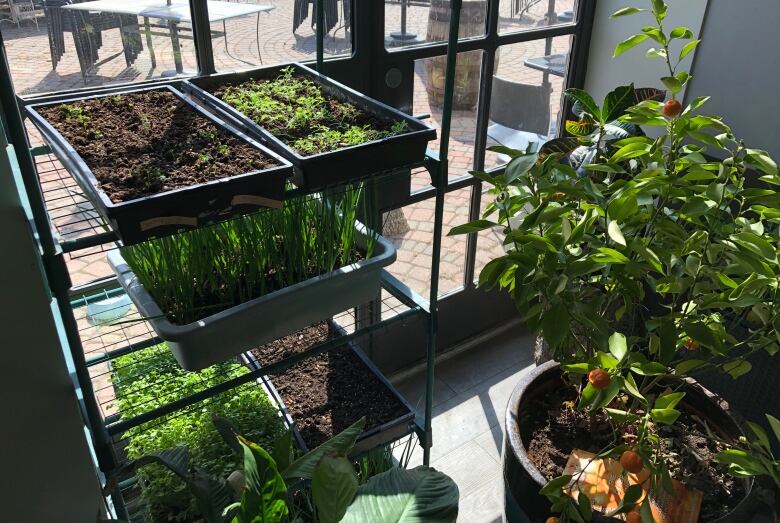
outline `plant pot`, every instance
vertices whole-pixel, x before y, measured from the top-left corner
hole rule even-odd
[[[281,206],[286,181],[292,174],[291,164],[246,135],[231,128],[222,121],[193,103],[172,87],[165,85],[142,89],[115,90],[108,94],[72,97],[64,96],[47,98],[45,102],[27,105],[26,114],[36,126],[55,155],[73,177],[93,206],[126,245],[140,242],[150,238],[168,235],[186,229],[191,229],[239,215],[255,212],[258,208]],[[196,116],[204,118],[249,144],[277,162],[278,166],[223,178],[114,203],[100,187],[99,182],[91,169],[73,146],[38,110],[42,108],[94,99],[119,96],[149,91],[167,91],[186,103]],[[110,135],[100,139],[110,140]]]
[[[363,178],[367,176],[419,164],[424,160],[428,141],[436,139],[436,131],[422,122],[396,109],[370,98],[303,65],[293,64],[258,69],[236,73],[229,73],[191,78],[183,83],[183,89],[201,100],[224,119],[240,127],[292,163],[295,169],[294,182],[308,191],[315,191],[329,186]],[[271,80],[280,75],[281,70],[292,66],[295,75],[308,79],[319,85],[326,94],[344,102],[349,103],[384,121],[405,121],[408,127],[408,132],[358,145],[345,147],[338,150],[303,156],[245,115],[212,94],[221,87],[239,84],[249,80]]]
[[[377,236],[374,253],[372,257],[250,300],[186,325],[173,324],[135,276],[118,251],[108,253],[108,262],[118,277],[120,283],[140,312],[149,322],[159,337],[166,342],[179,364],[186,370],[199,370],[245,351],[281,337],[356,306],[373,300],[379,293],[382,268],[395,261],[396,251],[393,245],[381,236]],[[358,245],[364,248],[368,233],[363,225],[356,222]]]
[[[410,424],[414,418],[414,410],[406,400],[384,376],[356,343],[348,342],[342,346],[331,349],[328,354],[345,351],[352,365],[358,368],[358,372],[370,375],[366,382],[370,388],[382,389],[382,393],[391,401],[397,403],[403,413],[379,423],[368,423],[350,453],[351,456],[359,456],[368,451],[400,439],[410,432]],[[293,416],[285,403],[285,395],[278,390],[274,383],[282,375],[288,374],[288,378],[294,379],[297,374],[295,366],[274,375],[265,375],[261,378],[271,398],[275,401],[283,415],[287,426],[292,432],[297,446],[306,453],[323,442],[307,442],[305,437],[298,429]],[[329,376],[327,385],[329,399],[342,397],[346,383],[343,379],[339,380],[337,376]],[[366,414],[364,410],[366,406],[352,405],[353,414],[345,427],[333,427],[334,435],[353,423]],[[253,352],[246,352],[241,358],[253,371],[263,367]],[[335,336],[345,335],[344,329],[330,319],[327,326]],[[305,360],[300,365],[305,365],[312,360]],[[301,389],[306,385],[301,381]],[[319,409],[313,409],[320,413]]]
[[[521,413],[528,408],[535,397],[547,394],[563,385],[561,373],[557,362],[551,361],[539,366],[524,376],[513,392],[508,404],[505,417],[505,434],[502,460],[505,488],[505,506],[504,521],[510,523],[530,521],[534,523],[544,521],[551,515],[549,501],[538,492],[547,481],[529,459],[526,449],[531,437],[530,429],[520,424]],[[681,405],[688,412],[693,411],[707,421],[711,429],[722,434],[735,438],[742,434],[739,422],[726,410],[727,406],[711,393],[692,380],[687,380],[683,387],[686,395]],[[752,480],[746,480],[747,496],[727,515],[715,521],[719,523],[748,522],[757,509]],[[622,522],[616,518],[607,518],[594,513],[594,521]]]

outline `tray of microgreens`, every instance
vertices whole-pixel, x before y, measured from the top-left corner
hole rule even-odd
[[[239,125],[294,165],[296,184],[311,190],[421,163],[424,159],[428,142],[436,138],[436,131],[419,120],[396,109],[370,98],[303,65],[293,64],[236,73],[221,74],[188,79],[182,87],[227,120]]]

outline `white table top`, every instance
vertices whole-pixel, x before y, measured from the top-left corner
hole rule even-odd
[[[63,6],[64,9],[132,15],[154,18],[175,22],[192,22],[189,2],[186,0],[172,0],[171,5],[167,5],[166,0],[135,0],[131,2],[126,0],[96,0]],[[276,6],[244,3],[236,3],[214,0],[208,0],[207,5],[210,22],[218,22],[228,19],[263,12],[270,12]]]

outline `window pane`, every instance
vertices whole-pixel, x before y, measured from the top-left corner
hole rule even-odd
[[[401,47],[436,42],[443,42],[447,40],[451,8],[449,0],[385,0],[385,43],[387,48]],[[486,31],[487,0],[467,0],[462,3],[459,37],[463,39],[470,37],[484,36]]]
[[[87,10],[79,6],[84,0],[74,0],[70,2],[13,2],[21,6],[31,5],[32,9],[3,22],[1,28],[15,87],[19,94],[25,95],[191,74],[197,69],[193,40],[189,2],[185,0],[172,0],[172,6],[166,6],[166,0],[149,0],[129,2],[104,2]],[[236,12],[235,4],[225,3],[226,16]],[[154,16],[138,16],[141,11],[149,12],[155,5]]]
[[[576,16],[577,0],[500,0],[499,13],[499,32],[504,33],[525,31],[541,27],[565,24],[575,22]]]
[[[430,277],[435,205],[434,198],[426,200],[383,214],[383,235],[397,247],[397,261],[388,267],[389,272],[427,299],[430,292]],[[471,187],[451,191],[445,195],[439,286],[439,296],[463,288],[466,249],[466,236],[447,237],[447,233],[453,227],[467,222],[470,203]]]
[[[481,75],[482,50],[459,53],[457,57],[454,102],[452,117],[449,151],[449,178],[453,179],[468,173],[473,168],[474,148],[477,116],[476,109],[479,94]],[[438,130],[441,124],[446,62],[445,55],[415,61],[415,65],[413,114],[430,114],[431,118],[426,122]],[[430,177],[425,170],[413,174],[412,191],[430,184]],[[439,151],[440,132],[437,140],[429,143],[429,149]]]
[[[503,46],[496,53],[497,65],[493,79],[487,145],[503,145],[517,149],[525,149],[529,143],[539,144],[556,135],[571,42],[570,35]],[[487,151],[485,159],[485,168],[490,168],[505,163],[509,158]]]
[[[241,0],[246,2],[247,10],[258,10],[241,18],[211,23],[212,44],[216,70],[221,71],[239,70],[265,65],[311,60],[316,59],[316,20],[314,2],[302,0]],[[325,58],[347,55],[352,53],[351,0],[325,0],[325,25],[324,50]]]

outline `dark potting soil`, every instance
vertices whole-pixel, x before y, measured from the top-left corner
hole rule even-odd
[[[71,144],[93,172],[103,191],[116,203],[210,181],[260,170],[279,165],[276,160],[197,113],[192,107],[168,91],[148,91],[110,96],[39,108],[41,115]]]
[[[309,448],[314,448],[350,426],[362,416],[366,417],[366,431],[408,413],[407,409],[358,357],[349,348],[337,348],[329,352],[306,360],[271,378],[304,440]],[[251,351],[262,365],[269,365],[328,340],[335,336],[328,324],[324,322],[307,328]]]
[[[596,453],[600,452],[606,447],[614,444],[610,426],[605,416],[596,417],[592,425],[587,413],[574,408],[577,397],[574,389],[562,387],[556,389],[547,396],[539,395],[531,400],[530,408],[524,408],[520,415],[520,427],[528,427],[526,434],[531,434],[526,451],[530,460],[547,480],[561,475],[572,450],[577,448]],[[714,462],[714,457],[724,447],[709,437],[703,424],[684,411],[672,427],[662,426],[658,429],[662,440],[662,457],[669,467],[672,477],[689,487],[703,491],[703,497],[699,521],[705,522],[716,520],[731,511],[746,495],[743,481],[733,478],[726,472],[726,468]],[[632,434],[624,434],[622,443],[631,444],[634,440]]]

